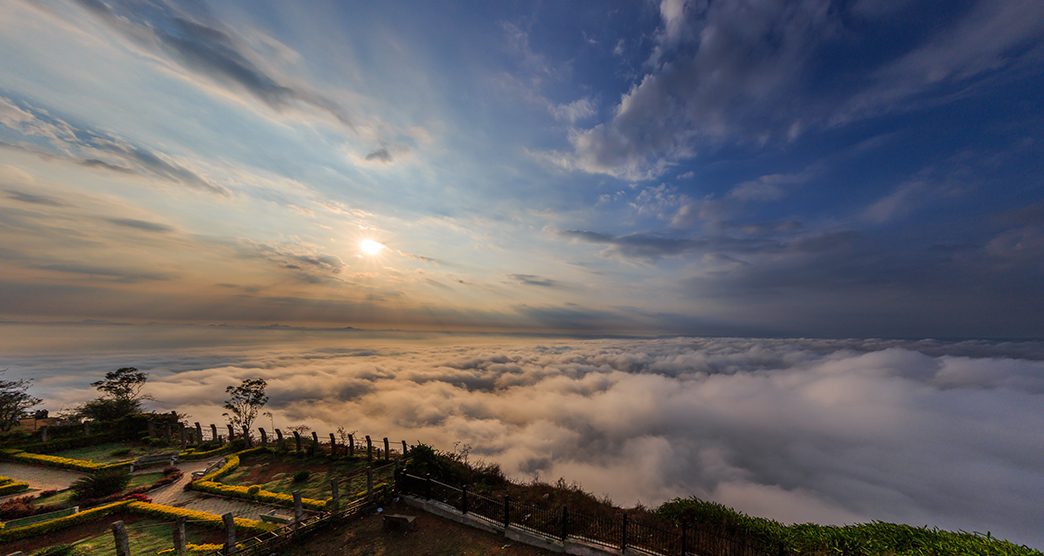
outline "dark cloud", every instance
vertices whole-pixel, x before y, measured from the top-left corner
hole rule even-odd
[[[33,266],[38,269],[67,274],[77,275],[94,280],[110,281],[127,284],[143,282],[164,281],[172,279],[173,275],[166,273],[108,267],[74,263],[48,263]]]
[[[386,147],[382,147],[368,154],[364,157],[367,161],[371,161],[375,160],[386,163],[390,163],[393,159],[391,154]]]
[[[14,190],[8,190],[7,197],[14,200],[25,203],[48,206],[55,207],[69,206],[65,203],[52,197],[43,195],[35,194]]]
[[[652,261],[665,257],[697,252],[709,253],[724,252],[749,253],[777,251],[783,246],[780,242],[771,238],[740,238],[724,236],[701,238],[682,238],[650,233],[639,233],[617,236],[582,230],[570,230],[561,232],[560,236],[590,243],[608,245],[613,253],[630,258]]]
[[[110,223],[118,226],[130,228],[142,231],[160,233],[169,233],[174,231],[173,227],[163,224],[142,220],[127,218],[109,218],[105,220]]]
[[[0,124],[19,133],[34,144],[14,144],[0,141],[0,147],[18,150],[46,158],[62,159],[90,168],[101,169],[123,173],[131,173],[154,178],[215,194],[228,195],[228,191],[170,158],[117,136],[83,126],[78,126],[52,114],[49,110],[41,109],[27,103],[0,96]],[[41,139],[51,147],[45,150],[38,145]]]
[[[354,126],[337,103],[300,85],[278,77],[275,73],[262,67],[260,57],[251,52],[232,30],[214,21],[203,21],[204,14],[189,14],[169,3],[158,0],[147,5],[119,0],[107,3],[96,0],[78,0],[79,4],[115,30],[141,46],[165,54],[189,71],[225,86],[230,86],[250,94],[278,112],[297,104],[304,104],[320,109],[350,128]]]
[[[544,287],[548,288],[561,287],[561,283],[555,280],[531,274],[512,274],[508,276],[520,284],[531,286]]]

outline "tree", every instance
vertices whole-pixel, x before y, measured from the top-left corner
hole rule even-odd
[[[102,397],[85,403],[78,409],[78,413],[83,417],[99,421],[110,421],[141,412],[142,406],[142,401],[151,398],[140,393],[149,375],[133,367],[127,367],[107,372],[104,379],[90,384],[103,394]]]
[[[223,407],[229,411],[223,414],[236,429],[244,427],[250,429],[260,409],[268,402],[269,398],[265,392],[267,384],[265,380],[260,378],[244,379],[240,385],[226,387],[226,393],[230,394]]]
[[[0,379],[0,431],[8,431],[17,423],[21,415],[26,411],[40,403],[40,399],[30,395],[28,391],[31,381],[26,379],[12,380]],[[0,373],[7,372],[4,368]]]

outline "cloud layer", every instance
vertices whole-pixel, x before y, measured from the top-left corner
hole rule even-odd
[[[239,333],[267,346],[162,349],[137,355],[113,350],[83,366],[79,358],[12,358],[2,363],[20,376],[39,376],[48,396],[69,404],[89,393],[72,387],[111,366],[133,364],[154,369],[150,387],[159,409],[179,408],[204,422],[219,422],[223,387],[248,376],[267,378],[277,427],[305,423],[322,431],[344,425],[348,430],[427,442],[448,450],[458,441],[473,445],[473,456],[499,462],[515,478],[572,479],[623,504],[656,504],[670,497],[693,494],[787,521],[847,522],[878,519],[994,533],[1022,543],[1044,545],[1039,529],[1044,486],[1041,401],[1044,396],[1044,346],[1038,343],[841,340],[664,339],[652,340],[526,340],[503,338],[353,336],[351,332],[295,338],[289,331]]]

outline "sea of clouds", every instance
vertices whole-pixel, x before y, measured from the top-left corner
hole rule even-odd
[[[624,505],[654,505],[676,496],[695,495],[783,521],[845,523],[877,519],[984,532],[1040,547],[1044,540],[1044,343],[950,342],[932,341],[668,338],[591,340],[455,336],[355,338],[342,334],[308,342],[290,342],[283,332],[278,341],[129,351],[112,348],[89,355],[23,354],[0,357],[0,367],[17,376],[33,376],[53,407],[71,405],[94,394],[82,386],[110,367],[133,365],[152,370],[149,388],[156,410],[177,409],[206,424],[220,423],[225,387],[249,376],[267,379],[275,426],[308,425],[323,435],[341,426],[350,431],[432,444],[442,449],[471,445],[470,458],[497,462],[514,478],[552,481],[560,477]],[[257,425],[269,427],[270,419],[262,416]]]

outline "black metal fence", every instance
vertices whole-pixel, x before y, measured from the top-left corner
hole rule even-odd
[[[465,486],[454,486],[433,479],[429,476],[422,477],[400,472],[395,486],[400,492],[442,502],[464,513],[504,528],[510,527],[557,541],[573,540],[604,548],[623,550],[661,556],[778,556],[784,553],[782,547],[754,541],[740,531],[726,531],[719,527],[688,523],[677,526],[662,523],[650,523],[621,512],[617,517],[594,516],[571,512],[565,507],[553,510],[519,502],[508,496],[496,499],[472,492]]]

